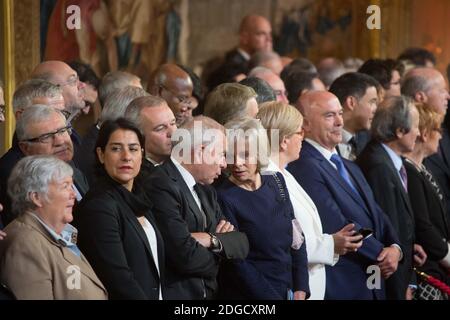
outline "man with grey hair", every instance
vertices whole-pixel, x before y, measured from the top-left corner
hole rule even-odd
[[[123,117],[126,109],[130,102],[136,98],[149,95],[145,90],[140,87],[134,86],[128,86],[113,92],[107,97],[99,118],[99,122],[90,129],[83,139],[79,149],[81,157],[78,159],[77,164],[79,168],[86,176],[88,178],[89,184],[93,184],[95,180],[94,168],[95,166],[95,146],[98,136],[101,124],[107,120],[115,120],[120,117]]]
[[[287,94],[284,82],[278,75],[271,70],[265,67],[259,66],[253,69],[249,72],[248,77],[255,77],[266,81],[271,87],[273,89],[276,96],[276,101],[288,103]]]
[[[34,105],[23,112],[16,125],[17,136],[19,143],[19,147],[24,156],[35,155],[52,155],[70,164],[74,167],[74,188],[77,195],[77,201],[80,201],[88,189],[88,183],[84,176],[79,170],[75,168],[72,161],[73,157],[73,145],[70,138],[71,128],[66,122],[64,115],[59,111],[51,107],[43,105]],[[2,218],[5,225],[15,217],[11,214],[9,198],[3,194],[0,202],[5,205],[5,211]],[[12,171],[7,172],[2,170],[2,174],[7,178],[1,182],[6,184],[7,179]]]
[[[225,167],[225,139],[224,128],[214,120],[201,116],[190,120],[179,129],[179,139],[172,152],[172,157],[162,165],[158,166],[146,182],[149,186],[146,193],[154,205],[152,210],[165,243],[166,255],[168,262],[165,276],[167,285],[165,295],[167,299],[174,300],[184,299],[188,300],[213,299],[217,293],[217,282],[216,278],[220,261],[224,259],[243,259],[247,256],[249,247],[247,237],[242,233],[235,231],[233,226],[225,220],[217,200],[216,192],[210,185],[221,173],[221,169]]]
[[[155,167],[161,165],[170,158],[172,147],[172,142],[171,140],[173,132],[177,129],[175,116],[163,98],[151,96],[140,97],[133,100],[128,106],[125,113],[125,118],[133,122],[141,131],[145,137],[145,159],[142,164],[140,178],[152,172]]]
[[[426,261],[426,255],[422,247],[415,243],[415,231],[414,214],[412,210],[408,194],[406,170],[402,158],[405,154],[413,151],[416,140],[419,135],[419,113],[412,100],[403,96],[398,97],[389,97],[382,102],[379,109],[376,113],[372,122],[371,132],[372,140],[358,157],[356,162],[363,172],[374,194],[376,201],[388,216],[395,230],[399,236],[403,254],[403,261],[399,266],[396,272],[386,282],[386,295],[389,300],[399,300],[412,299],[412,286],[416,285],[415,275],[413,269],[413,263],[420,267]]]
[[[281,71],[282,71],[283,67],[280,56],[276,52],[270,51],[258,51],[253,54],[249,62],[249,70],[258,67],[264,67],[270,70],[277,75],[280,75]]]
[[[121,71],[113,71],[107,73],[102,79],[99,88],[99,99],[102,109],[105,104],[108,97],[114,92],[129,86],[137,87],[142,89],[141,79],[135,75],[127,72]]]
[[[446,114],[448,101],[450,98],[446,81],[441,73],[437,69],[421,67],[410,70],[405,76],[402,82],[401,90],[402,94],[411,97],[415,102],[422,103],[434,111],[444,115]],[[447,203],[447,213],[450,218],[450,134],[447,127],[442,127],[442,138],[439,142],[438,152],[424,160],[424,165],[430,170],[440,186]]]
[[[319,75],[319,79],[323,82],[327,90],[329,89],[331,85],[335,80],[346,72],[346,70],[341,60],[333,57],[329,57],[321,60],[317,66],[317,70]]]

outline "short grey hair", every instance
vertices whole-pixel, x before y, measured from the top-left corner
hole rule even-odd
[[[402,81],[401,86],[401,93],[406,96],[410,97],[414,99],[416,93],[421,91],[427,93],[431,88],[433,82],[428,80],[427,78],[414,72],[410,72],[414,70],[413,69],[407,73]]]
[[[371,130],[372,137],[376,140],[383,143],[397,140],[397,130],[400,130],[406,134],[411,130],[412,124],[411,109],[416,108],[411,98],[403,96],[395,97],[388,97],[381,103],[372,121]]]
[[[53,156],[48,156],[39,155],[35,156],[29,156],[20,160],[13,169],[8,181],[8,194],[12,200],[12,205],[13,211],[17,214],[22,214],[28,211],[36,209],[31,197],[32,193],[37,193],[41,195],[47,200],[48,187],[51,182],[55,181],[59,181],[69,176],[73,176],[73,169],[65,162]]]
[[[151,95],[143,89],[138,87],[130,86],[126,87],[114,92],[108,96],[103,107],[102,111],[100,115],[100,122],[104,122],[108,120],[115,120],[119,118],[124,116],[126,110],[131,101],[139,97]]]
[[[137,126],[142,133],[144,132],[144,128],[141,121],[141,113],[143,109],[147,108],[160,106],[166,104],[165,100],[159,97],[151,95],[139,97],[131,101],[126,110],[124,115],[126,119],[130,120],[135,126]]]
[[[233,158],[235,151],[234,149],[236,142],[246,139],[251,140],[250,144],[251,144],[249,152],[256,152],[258,172],[265,171],[265,170],[269,164],[270,152],[270,147],[266,129],[262,125],[260,119],[248,118],[230,121],[225,126],[227,134],[228,151],[227,154],[227,163],[233,163]],[[252,149],[252,146],[256,147],[257,149]],[[238,146],[242,144],[237,143]]]
[[[255,67],[262,66],[263,66],[263,64],[273,60],[279,60],[281,64],[281,60],[279,54],[275,52],[271,51],[258,51],[252,55],[250,60],[249,62],[249,66],[251,69]]]
[[[275,74],[273,71],[265,67],[261,66],[257,66],[250,70],[249,74],[248,72],[248,77],[257,77],[265,75],[271,75]]]
[[[23,141],[32,138],[28,136],[27,129],[31,123],[38,123],[46,120],[50,118],[54,113],[60,116],[62,120],[66,123],[66,120],[63,114],[58,110],[48,106],[44,105],[36,104],[38,105],[32,105],[32,107],[25,109],[22,115],[18,120],[16,125],[16,129],[17,137],[19,141]]]
[[[48,81],[40,79],[32,79],[25,82],[18,87],[14,93],[12,102],[13,108],[14,113],[20,110],[24,110],[30,107],[33,103],[33,99],[40,97],[54,98],[55,97],[62,94],[62,88]]]
[[[140,80],[140,78],[133,74],[127,72],[119,71],[113,71],[107,73],[102,79],[98,91],[100,104],[103,107],[107,99],[112,93],[116,91],[132,85],[132,81]]]

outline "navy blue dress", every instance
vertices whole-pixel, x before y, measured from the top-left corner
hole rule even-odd
[[[227,262],[222,265],[219,276],[219,284],[220,298],[227,299],[260,299],[283,300],[287,299],[289,289],[293,291],[305,291],[309,297],[309,291],[306,246],[304,241],[299,250],[292,249],[293,237],[293,229],[292,222],[294,215],[283,177],[277,174],[285,195],[280,193],[280,189],[276,180],[272,175],[262,175],[262,185],[258,190],[248,191],[235,185],[227,179],[217,188],[218,197],[223,213],[232,224],[240,231],[246,233],[250,246],[250,250],[246,259]]]

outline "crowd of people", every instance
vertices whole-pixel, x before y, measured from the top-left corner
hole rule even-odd
[[[263,16],[249,15],[242,20],[238,45],[217,65],[200,77],[184,65],[162,64],[144,84],[138,76],[122,71],[110,72],[100,79],[84,64],[50,60],[40,63],[14,93],[11,107],[17,124],[11,147],[0,159],[0,299],[96,299],[187,300],[236,299],[257,300],[375,300],[448,299],[450,280],[450,123],[446,115],[449,96],[446,78],[434,67],[435,57],[425,49],[407,48],[397,59],[368,59],[355,70],[348,70],[338,58],[327,57],[315,65],[306,59],[281,57],[272,49],[271,23]],[[97,104],[102,110],[83,137],[72,126],[78,115]],[[0,82],[0,121],[4,120],[4,100]],[[428,281],[425,274],[440,280],[441,288]]]

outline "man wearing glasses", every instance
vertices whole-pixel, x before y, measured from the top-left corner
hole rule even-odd
[[[192,118],[192,113],[194,106],[194,100],[192,96],[193,88],[193,84],[188,74],[176,65],[174,64],[164,64],[157,69],[153,77],[149,91],[153,95],[159,96],[165,100],[175,115],[177,126],[180,126],[188,120]]]
[[[70,136],[72,130],[70,126],[66,124],[66,120],[63,114],[59,111],[51,107],[43,105],[36,105],[26,109],[18,120],[16,126],[16,131],[20,149],[25,156],[38,155],[52,155],[72,165],[73,153],[73,145]],[[74,168],[74,188],[76,195],[77,201],[80,201],[85,193],[87,192],[88,186],[86,179],[80,171]],[[5,204],[5,211],[2,218],[5,225],[9,223],[14,217],[10,211],[10,202],[7,196],[6,199],[0,199],[0,203]]]

